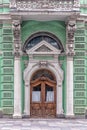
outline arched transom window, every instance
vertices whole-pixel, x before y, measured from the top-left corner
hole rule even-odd
[[[26,49],[29,49],[33,47],[42,41],[45,41],[53,46],[57,49],[61,50],[61,52],[64,52],[64,49],[61,42],[60,41],[56,36],[50,33],[44,32],[38,32],[38,33],[31,35],[26,41],[24,45],[23,50],[26,51]]]

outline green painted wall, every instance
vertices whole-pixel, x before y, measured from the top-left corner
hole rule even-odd
[[[14,87],[14,65],[13,60],[14,62],[13,57],[13,41],[12,26],[11,24],[1,24],[0,27],[0,50],[2,53],[0,56],[0,109],[2,109],[4,114],[12,114],[13,112],[13,106],[14,98],[13,100],[14,96],[12,95],[14,95],[14,91],[12,90],[14,90],[13,85]]]
[[[87,46],[87,25],[82,22],[77,21],[77,30],[75,34],[75,49],[74,64],[74,111],[77,116],[78,114],[81,115],[85,113],[85,109],[87,106],[87,68],[86,70],[87,66],[87,58],[86,54]]]
[[[26,40],[27,38],[28,40],[29,35],[30,37],[32,33],[33,34],[37,32],[42,31],[50,32],[57,36],[63,44],[64,45],[66,41],[65,35],[66,37],[65,30],[65,22],[59,21],[49,21],[45,22],[33,21],[26,21],[21,23],[23,24],[21,25],[22,27],[22,40],[23,44]]]
[[[9,4],[10,3],[10,0],[0,0],[0,5],[4,5],[0,7],[0,13],[8,13],[10,11]],[[5,5],[5,6],[4,6]],[[7,5],[7,6],[6,6]]]
[[[80,0],[80,5],[81,5],[80,9],[81,13],[86,14],[87,14],[87,8],[82,7],[82,5],[87,5],[87,0]]]

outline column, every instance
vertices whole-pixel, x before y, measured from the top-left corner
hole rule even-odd
[[[56,95],[56,101],[57,99],[56,104],[56,115],[59,119],[60,118],[64,117],[63,109],[63,105],[62,94],[62,90],[63,76],[63,71],[60,66],[59,63],[59,61],[57,61],[58,63],[57,62],[54,68],[55,68],[55,73],[54,71],[56,78],[57,76],[56,80],[57,80],[56,92],[57,90]],[[53,65],[54,65],[54,64],[53,63]]]
[[[66,90],[67,88],[66,93],[66,117],[73,117],[74,115],[73,106],[74,108],[73,101],[74,99],[73,94],[73,90],[74,92],[73,87],[73,57],[71,57],[67,56],[67,86]]]
[[[62,100],[62,85],[58,85],[57,88],[57,117],[64,117],[63,109]]]
[[[14,41],[14,111],[13,118],[21,118],[22,117],[22,113],[21,106],[22,108],[21,101],[21,59],[20,61],[21,57],[21,47],[20,32],[20,21],[18,20],[14,20],[13,23],[13,27]]]
[[[30,85],[28,84],[26,85],[25,83],[25,100],[24,113],[24,117],[30,117]]]
[[[14,111],[13,118],[21,118],[22,117],[21,108],[22,107],[21,104],[21,70],[20,57],[15,57],[14,60]]]
[[[74,115],[74,106],[73,99],[74,101],[73,93],[74,89],[73,91],[73,81],[74,83],[73,78],[73,56],[75,55],[74,48],[74,34],[76,30],[76,23],[75,18],[77,17],[73,16],[72,16],[68,22],[66,29],[66,34],[67,38],[66,36],[67,40],[66,49],[67,63],[67,73],[66,71],[67,75],[66,80],[66,86],[67,84],[66,89],[66,117],[71,117],[71,119]]]

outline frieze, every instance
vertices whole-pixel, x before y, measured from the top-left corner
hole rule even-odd
[[[10,3],[10,8],[13,9],[16,7],[16,10],[21,11],[47,11],[45,10],[52,11],[67,11],[65,10],[69,11],[72,11],[73,9],[73,7],[78,7],[79,5],[79,1],[77,0],[11,0]]]
[[[54,11],[59,10],[63,9],[61,10],[67,10],[65,9],[71,10],[73,5],[72,0],[69,0],[69,2],[65,1],[51,0],[42,0],[44,1],[40,0],[28,0],[30,1],[22,0],[23,1],[19,0],[17,2],[17,10],[34,10],[32,11],[37,10],[41,9],[40,10],[40,11],[44,9],[50,10],[48,9],[52,10],[56,10]]]

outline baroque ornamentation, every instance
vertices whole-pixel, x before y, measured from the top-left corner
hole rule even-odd
[[[20,37],[20,24],[18,20],[14,20],[16,21],[13,21],[13,28],[14,38],[18,40]]]
[[[20,22],[18,20],[14,20],[13,23],[13,27],[14,41],[14,56],[16,57],[20,57],[21,53],[21,49],[20,36],[21,32],[20,31]]]
[[[16,8],[16,0],[10,0],[10,8],[14,8],[12,9]]]
[[[79,0],[74,0],[74,7],[79,7],[80,5],[80,4]]]
[[[45,9],[51,11],[49,10],[57,11],[62,10],[66,10],[71,11],[73,6],[73,0],[68,0],[70,1],[64,0],[65,1],[59,0],[42,0],[44,1],[40,0],[24,0],[20,1],[22,0],[17,0],[17,4],[16,2],[17,6],[17,10],[25,10],[32,11],[30,10],[35,11],[33,10],[41,11]]]
[[[47,67],[48,66],[48,62],[46,61],[40,61],[39,64],[40,69],[42,67]]]
[[[69,21],[67,27],[67,55],[70,56],[74,56],[75,52],[74,54],[74,34],[76,30],[76,23],[73,19],[72,21]]]

